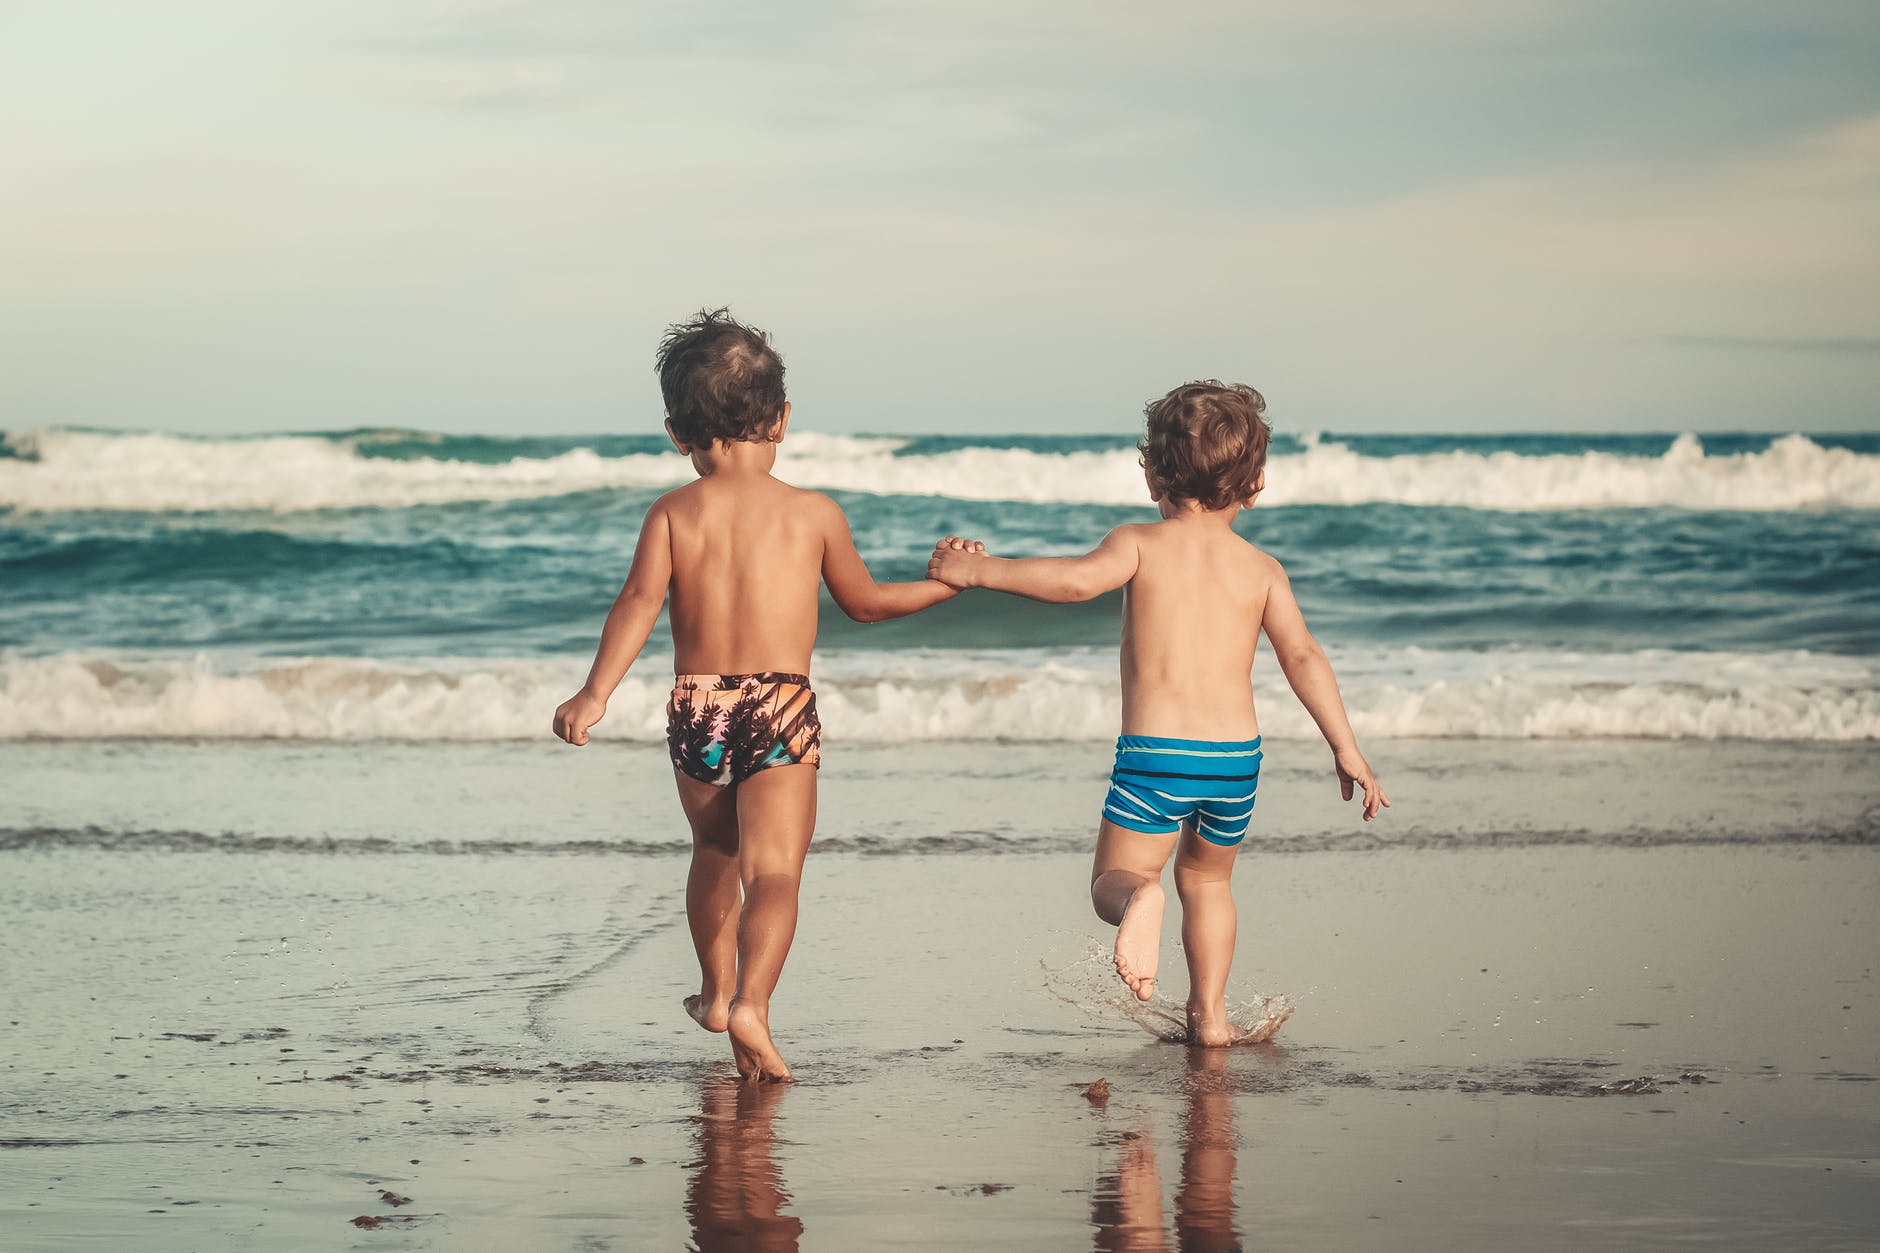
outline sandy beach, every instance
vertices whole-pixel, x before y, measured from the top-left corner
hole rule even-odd
[[[1142,1248],[1869,1247],[1880,1216],[1880,879],[1871,746],[1398,742],[1379,755],[1399,805],[1386,824],[1361,831],[1338,804],[1314,744],[1274,741],[1255,834],[1236,873],[1243,921],[1231,1001],[1286,995],[1299,1011],[1273,1044],[1202,1055],[1155,1036],[1186,989],[1171,915],[1162,1003],[1128,1014],[1083,895],[1102,755],[1030,745],[844,749],[832,756],[800,933],[773,1019],[801,1083],[783,1090],[741,1087],[722,1041],[694,1029],[678,1007],[696,974],[681,917],[682,835],[660,752],[633,747],[125,744],[0,746],[0,771],[16,784],[0,849],[7,1066],[0,1087],[0,1186],[9,1248]]]

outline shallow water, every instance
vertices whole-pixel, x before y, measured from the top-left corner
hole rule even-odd
[[[1101,771],[988,751],[856,753],[825,778],[831,836],[880,843],[812,853],[800,936],[773,1017],[801,1083],[782,1092],[740,1090],[723,1047],[679,1011],[695,971],[681,917],[677,818],[652,753],[517,755],[498,803],[478,789],[494,766],[452,750],[178,746],[117,749],[108,769],[70,745],[0,749],[0,770],[21,783],[16,830],[99,831],[67,843],[47,834],[0,849],[0,910],[9,977],[0,993],[0,1180],[10,1248],[372,1245],[447,1248],[1229,1247],[1263,1241],[1286,1247],[1865,1246],[1880,1215],[1880,997],[1875,994],[1880,872],[1870,836],[1872,749],[1800,750],[1761,778],[1704,751],[1568,756],[1525,746],[1439,746],[1448,761],[1397,761],[1410,840],[1337,842],[1344,814],[1310,758],[1283,745],[1237,879],[1242,936],[1231,1000],[1284,993],[1299,1009],[1272,1044],[1205,1054],[1161,1042],[1116,1009],[1084,895],[1088,851],[1026,851],[1021,831],[1075,833],[1072,805]],[[1162,979],[1177,999],[1185,987],[1171,909]],[[1509,814],[1527,812],[1537,829],[1581,837],[1525,840]],[[990,829],[956,846],[973,799]],[[606,843],[627,829],[651,850],[625,857]],[[65,783],[88,772],[115,784],[87,797]],[[144,827],[217,839],[139,841]]]

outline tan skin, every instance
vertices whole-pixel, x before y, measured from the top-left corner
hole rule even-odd
[[[771,671],[808,674],[817,627],[818,584],[825,583],[839,608],[856,621],[875,622],[912,614],[956,594],[937,581],[877,583],[859,556],[842,510],[826,496],[790,486],[770,474],[791,413],[787,403],[762,439],[689,447],[666,426],[676,448],[691,461],[700,478],[659,498],[646,515],[629,575],[608,616],[585,686],[554,711],[554,734],[573,745],[586,745],[612,694],[644,647],[669,594],[675,671],[682,674],[747,674]],[[686,1011],[708,1031],[728,1032],[739,1071],[747,1078],[789,1082],[792,1075],[771,1038],[767,1010],[796,929],[799,885],[816,813],[816,767],[800,764],[768,768],[735,785],[719,787],[674,772],[679,795],[695,839],[687,886],[687,914],[701,969],[701,993],[686,1000]]]
[[[1346,801],[1361,789],[1365,822],[1390,804],[1357,745],[1330,664],[1306,625],[1281,564],[1232,532],[1232,523],[1265,486],[1263,475],[1250,499],[1213,511],[1187,501],[1157,500],[1162,522],[1118,527],[1087,555],[1062,558],[1000,559],[951,536],[935,547],[928,575],[957,588],[989,588],[1050,602],[1080,602],[1121,587],[1126,591],[1121,660],[1124,734],[1220,741],[1249,740],[1260,734],[1249,676],[1260,634],[1264,632],[1289,683],[1333,751],[1333,767]],[[1167,836],[1136,832],[1102,821],[1090,890],[1096,913],[1118,929],[1114,959],[1122,979],[1141,1001],[1153,996],[1163,907],[1162,871],[1175,853],[1175,882],[1183,907],[1183,939],[1192,984],[1187,1007],[1191,1040],[1211,1046],[1234,1042],[1223,999],[1238,922],[1229,882],[1238,846],[1223,847],[1199,838],[1191,827]]]

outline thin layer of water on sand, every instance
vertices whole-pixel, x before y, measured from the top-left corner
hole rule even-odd
[[[567,849],[528,857],[519,845],[572,832],[660,845],[674,835],[666,779],[597,825],[535,793],[536,836],[480,820],[468,800],[413,818],[399,840],[446,840],[441,857],[370,845],[369,814],[294,808],[283,796],[389,787],[398,770],[463,771],[455,755],[402,752],[395,772],[371,755],[241,752],[205,761],[222,807],[170,822],[156,790],[145,826],[338,843],[172,847],[45,840],[0,852],[0,915],[10,976],[0,987],[0,1174],[9,1249],[314,1247],[354,1239],[390,1247],[587,1249],[641,1247],[1071,1247],[1125,1238],[1359,1248],[1380,1238],[1443,1247],[1860,1247],[1872,1229],[1879,1142],[1879,867],[1867,846],[1788,842],[1484,844],[1243,856],[1235,877],[1244,912],[1230,1005],[1251,1026],[1277,987],[1300,1012],[1266,1043],[1213,1051],[1172,1045],[1185,986],[1175,916],[1164,921],[1163,999],[1135,1007],[1109,967],[1109,932],[1088,915],[1088,855],[982,850],[924,857],[812,851],[796,945],[771,1017],[799,1085],[752,1096],[730,1081],[729,1049],[680,1010],[698,975],[681,912],[682,858]],[[978,777],[939,751],[878,782],[903,802],[943,786],[951,807]],[[934,818],[878,834],[832,775],[832,833],[895,840],[952,838]],[[1028,776],[997,795],[1013,831],[1069,823]],[[1557,744],[1497,778],[1530,801],[1553,786]],[[1570,813],[1610,832],[1671,829],[1624,806]],[[1661,783],[1655,758],[1609,763],[1627,797]],[[282,780],[288,760],[330,774]]]

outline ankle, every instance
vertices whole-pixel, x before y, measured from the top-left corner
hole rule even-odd
[[[1186,1005],[1187,1016],[1191,1022],[1207,1023],[1211,1025],[1226,1022],[1227,1016],[1224,998],[1212,1003],[1190,998]]]

